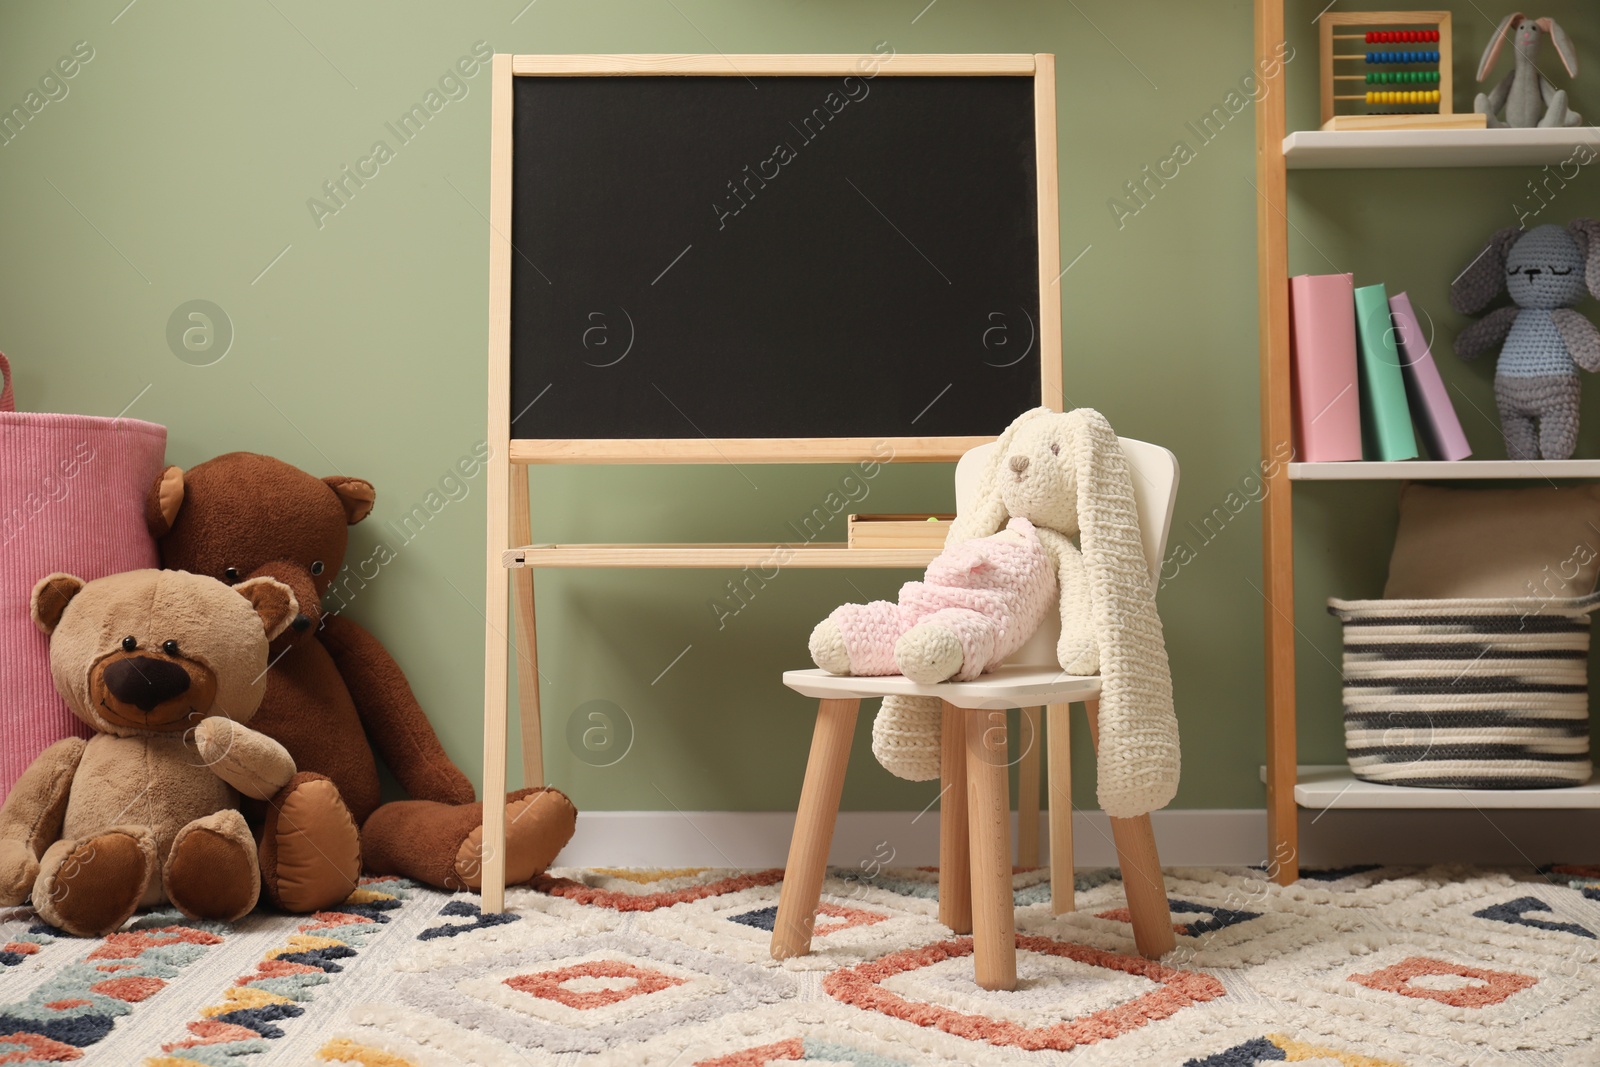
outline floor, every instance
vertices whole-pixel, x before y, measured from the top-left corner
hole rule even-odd
[[[145,915],[121,933],[93,942],[56,935],[19,909],[0,916],[0,1063],[245,1067],[315,1064],[415,1067],[456,1064],[747,1067],[798,1062],[820,1065],[1139,1064],[1234,1067],[1281,1061],[1334,1065],[1600,1064],[1600,868],[1526,872],[1456,869],[1353,868],[1310,872],[1295,886],[1278,887],[1253,869],[1175,869],[1166,873],[1179,947],[1159,963],[1136,956],[1115,871],[1079,872],[1076,912],[1053,917],[1044,871],[1016,872],[1021,987],[1013,993],[985,993],[973,984],[970,939],[954,937],[936,922],[936,873],[926,870],[831,871],[812,955],[776,965],[766,951],[782,872],[565,870],[510,892],[508,914],[482,916],[472,896],[451,896],[392,879],[372,880],[339,909],[307,918],[259,913],[232,927],[190,922],[173,913]]]

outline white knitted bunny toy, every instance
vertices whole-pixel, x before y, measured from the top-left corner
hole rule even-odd
[[[1112,428],[1102,415],[1088,408],[1060,414],[1042,407],[1022,414],[1001,436],[973,503],[952,524],[946,551],[972,539],[990,537],[1019,517],[1027,520],[1057,568],[1062,631],[1056,654],[1065,673],[1102,675],[1099,703],[1098,796],[1101,808],[1114,817],[1132,817],[1164,806],[1175,794],[1179,773],[1179,749],[1168,662],[1138,521],[1130,471]],[[925,697],[886,697],[873,728],[873,753],[890,772],[915,781],[939,777],[940,701]],[[812,635],[813,658],[824,670],[847,674],[850,661],[841,658],[843,640],[830,616]],[[915,644],[944,653],[934,656],[940,668],[948,664],[961,636],[927,633]],[[1011,651],[1027,639],[1031,624]],[[952,677],[952,670],[930,681]]]

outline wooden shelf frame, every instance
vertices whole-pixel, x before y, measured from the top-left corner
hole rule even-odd
[[[1289,336],[1287,169],[1283,146],[1286,126],[1284,65],[1276,52],[1285,38],[1284,0],[1254,0],[1254,51],[1263,91],[1255,110],[1256,194],[1261,443],[1265,483],[1262,501],[1264,603],[1267,821],[1269,841],[1267,873],[1280,884],[1293,883],[1299,874],[1298,815],[1293,795],[1296,779],[1295,654],[1292,489],[1288,466],[1278,458],[1292,454],[1292,432]]]
[[[950,462],[993,437],[926,437],[766,439],[512,440],[509,412],[511,348],[514,79],[519,77],[734,76],[850,75],[872,70],[875,76],[1018,76],[1032,79],[1038,240],[1040,403],[1060,411],[1063,406],[1055,58],[1050,54],[732,55],[495,55],[492,65],[489,206],[488,436],[483,797],[503,796],[507,787],[508,682],[515,656],[525,786],[544,784],[534,589],[534,571],[557,567],[801,567],[805,568],[924,567],[936,553],[928,549],[851,549],[842,544],[532,545],[527,467],[540,464],[640,464]],[[484,804],[481,907],[485,913],[504,910],[505,848],[504,805]],[[506,631],[514,604],[515,639]]]
[[[1423,788],[1381,784],[1359,780],[1345,765],[1302,765],[1297,768],[1297,780],[1294,793],[1297,806],[1319,811],[1354,810],[1600,810],[1600,777],[1592,777],[1584,785],[1545,789],[1485,789]]]
[[[1432,461],[1412,460],[1408,461],[1363,461],[1306,463],[1294,462],[1287,465],[1289,479],[1296,481],[1410,480],[1481,480],[1514,479],[1545,480],[1600,478],[1600,460],[1542,460],[1532,461],[1492,460]]]
[[[1600,477],[1600,460],[1518,462],[1497,460],[1318,463],[1279,462],[1292,451],[1288,277],[1288,169],[1494,167],[1561,163],[1583,148],[1600,155],[1600,127],[1542,130],[1287,131],[1283,64],[1273,62],[1285,30],[1285,0],[1254,0],[1254,48],[1264,92],[1256,108],[1256,159],[1261,445],[1266,484],[1262,502],[1265,645],[1265,718],[1267,757],[1262,773],[1267,788],[1268,874],[1281,885],[1296,881],[1299,871],[1298,806],[1326,807],[1331,794],[1346,790],[1340,807],[1448,809],[1458,807],[1600,807],[1600,785],[1594,781],[1575,790],[1541,790],[1527,803],[1515,802],[1508,792],[1409,789],[1360,782],[1346,769],[1297,765],[1292,488],[1297,481],[1520,479],[1535,481]]]
[[[1381,131],[1294,131],[1281,138],[1282,151],[1289,169],[1388,169],[1536,166],[1573,160],[1580,164],[1585,162],[1582,152],[1600,156],[1600,127],[1574,127],[1558,129],[1440,129]]]

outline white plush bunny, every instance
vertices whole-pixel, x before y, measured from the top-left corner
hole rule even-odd
[[[1056,655],[1065,674],[1103,676],[1099,701],[1098,796],[1101,807],[1112,817],[1133,817],[1164,806],[1175,795],[1179,774],[1179,744],[1167,656],[1139,525],[1129,467],[1112,428],[1102,414],[1087,408],[1061,413],[1040,407],[1023,414],[1005,430],[979,484],[976,502],[957,517],[946,540],[947,550],[971,539],[992,537],[1016,518],[1026,518],[1057,568],[1061,631]],[[873,728],[873,753],[890,772],[915,781],[939,777],[940,701],[928,698],[886,697]],[[840,661],[820,662],[819,666],[832,670]]]

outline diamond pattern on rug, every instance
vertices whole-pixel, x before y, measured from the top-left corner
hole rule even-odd
[[[163,925],[184,917],[172,909],[144,916],[132,927],[97,940],[70,940],[83,955],[45,978],[24,999],[0,1006],[0,1040],[16,1045],[0,1062],[16,1063],[55,1062],[82,1057],[82,1051],[106,1039],[120,1019],[133,1013],[134,1006],[155,997],[187,968],[224,940],[216,924]]]
[[[1489,906],[1473,913],[1476,917],[1514,924],[1534,929],[1572,934],[1576,936],[1595,939],[1595,933],[1577,923],[1556,921],[1530,916],[1530,912],[1554,914],[1549,904],[1535,896],[1522,896],[1504,903]]]
[[[966,1009],[978,995],[965,993],[972,978],[970,967],[960,967],[960,994],[950,982],[896,983],[898,977],[972,955],[971,939],[945,941],[894,953],[877,961],[834,972],[824,980],[823,989],[841,1002],[978,1041],[1032,1050],[1041,1049],[1069,1050],[1079,1045],[1111,1039],[1188,1007],[1224,995],[1223,983],[1207,975],[1176,970],[1151,961],[1038,937],[1018,934],[1019,974],[1023,968],[1024,955],[1055,957],[1050,968],[1040,967],[1038,959],[1027,960],[1027,970],[1036,976],[1034,988],[990,997],[1009,1006],[1001,1018]],[[1099,969],[1101,982],[1087,1003],[1073,1003],[1072,986],[1092,987],[1085,979],[1088,969]],[[1058,965],[1061,958],[1081,966],[1068,970]],[[1053,1021],[1063,1015],[1070,1017],[1064,1022]]]
[[[811,955],[777,963],[768,954],[780,887],[769,871],[558,871],[545,892],[521,887],[508,892],[509,913],[484,916],[473,894],[450,895],[388,881],[322,916],[253,915],[228,927],[185,922],[170,912],[148,915],[112,939],[76,940],[39,927],[27,912],[10,912],[0,941],[39,946],[15,964],[0,959],[0,1011],[14,1026],[0,1032],[0,1063],[169,1067],[325,1064],[335,1067],[742,1067],[746,1064],[875,1067],[1178,1067],[1290,1062],[1349,1067],[1454,1067],[1508,1063],[1539,1067],[1592,1060],[1600,1041],[1600,937],[1600,898],[1600,872],[1576,867],[1517,873],[1381,867],[1278,887],[1260,870],[1171,870],[1165,879],[1179,946],[1158,964],[1135,955],[1121,882],[1102,873],[1077,878],[1076,911],[1055,917],[1041,871],[1014,874],[1019,936],[1019,989],[989,993],[973,983],[970,942],[938,924],[935,871],[829,872]]]
[[[709,897],[738,892],[749,888],[776,884],[782,880],[782,870],[774,869],[720,878],[713,881],[690,881],[685,885],[652,891],[636,890],[630,886],[651,886],[649,882],[601,877],[580,881],[572,878],[541,875],[528,884],[538,892],[591,906],[603,907],[625,912],[651,911]]]
[[[1341,1067],[1406,1067],[1397,1061],[1386,1059],[1378,1059],[1352,1052],[1300,1042],[1279,1034],[1271,1034],[1242,1043],[1217,1053],[1185,1061],[1184,1067],[1255,1067],[1259,1065],[1286,1061],[1337,1064]]]
[[[810,955],[796,958],[784,965],[791,970],[826,970],[867,960],[897,947],[947,936],[949,931],[937,922],[937,900],[918,893],[905,898],[866,882],[828,879],[825,883]],[[775,967],[770,955],[771,933],[776,918],[778,886],[753,886],[720,896],[709,896],[632,917],[638,928],[664,938],[762,967]]]
[[[1371,988],[1410,997],[1423,998],[1458,1007],[1481,1008],[1502,1003],[1514,995],[1537,984],[1538,979],[1528,975],[1482,969],[1430,958],[1413,956],[1373,973],[1349,975],[1349,980]]]
[[[685,983],[685,979],[671,976],[657,970],[615,960],[600,960],[536,973],[514,975],[503,980],[505,984],[519,991],[581,1011],[610,1006],[636,996],[652,994]]]
[[[1415,919],[1410,926],[1375,927],[1357,936],[1332,939],[1250,972],[1248,982],[1259,994],[1340,1020],[1342,1033],[1381,1033],[1386,1048],[1432,1058],[1446,1045],[1485,1049],[1502,1056],[1517,1051],[1555,1053],[1593,1043],[1600,1034],[1600,992],[1594,976],[1600,972],[1594,942],[1565,936],[1564,943],[1532,938],[1515,948],[1505,940],[1468,940],[1455,927],[1439,926],[1430,932]]]
[[[552,1053],[598,1052],[628,1041],[640,1041],[664,1029],[793,997],[793,984],[780,980],[772,969],[743,964],[648,935],[619,936],[602,934],[516,948],[497,946],[494,952],[463,956],[463,962],[403,976],[396,989],[397,999],[424,1016],[448,1021],[452,1026],[487,1033],[514,1048]]]
[[[201,1009],[201,1018],[187,1024],[188,1037],[162,1044],[163,1055],[146,1061],[148,1067],[179,1067],[187,1064],[244,1063],[246,1057],[269,1051],[270,1043],[286,1036],[284,1024],[305,1014],[304,1006],[334,974],[340,974],[411,893],[414,884],[392,877],[366,878],[343,904],[311,915],[290,917],[297,930],[265,953],[249,972],[235,979],[217,1001]]]
[[[1195,915],[1199,917],[1189,921],[1174,922],[1173,929],[1179,936],[1196,937],[1261,917],[1261,913],[1200,904],[1195,902],[1169,897],[1169,909],[1175,917],[1180,918],[1185,915]],[[1096,913],[1097,918],[1106,919],[1131,925],[1132,917],[1130,909],[1123,907]]]

